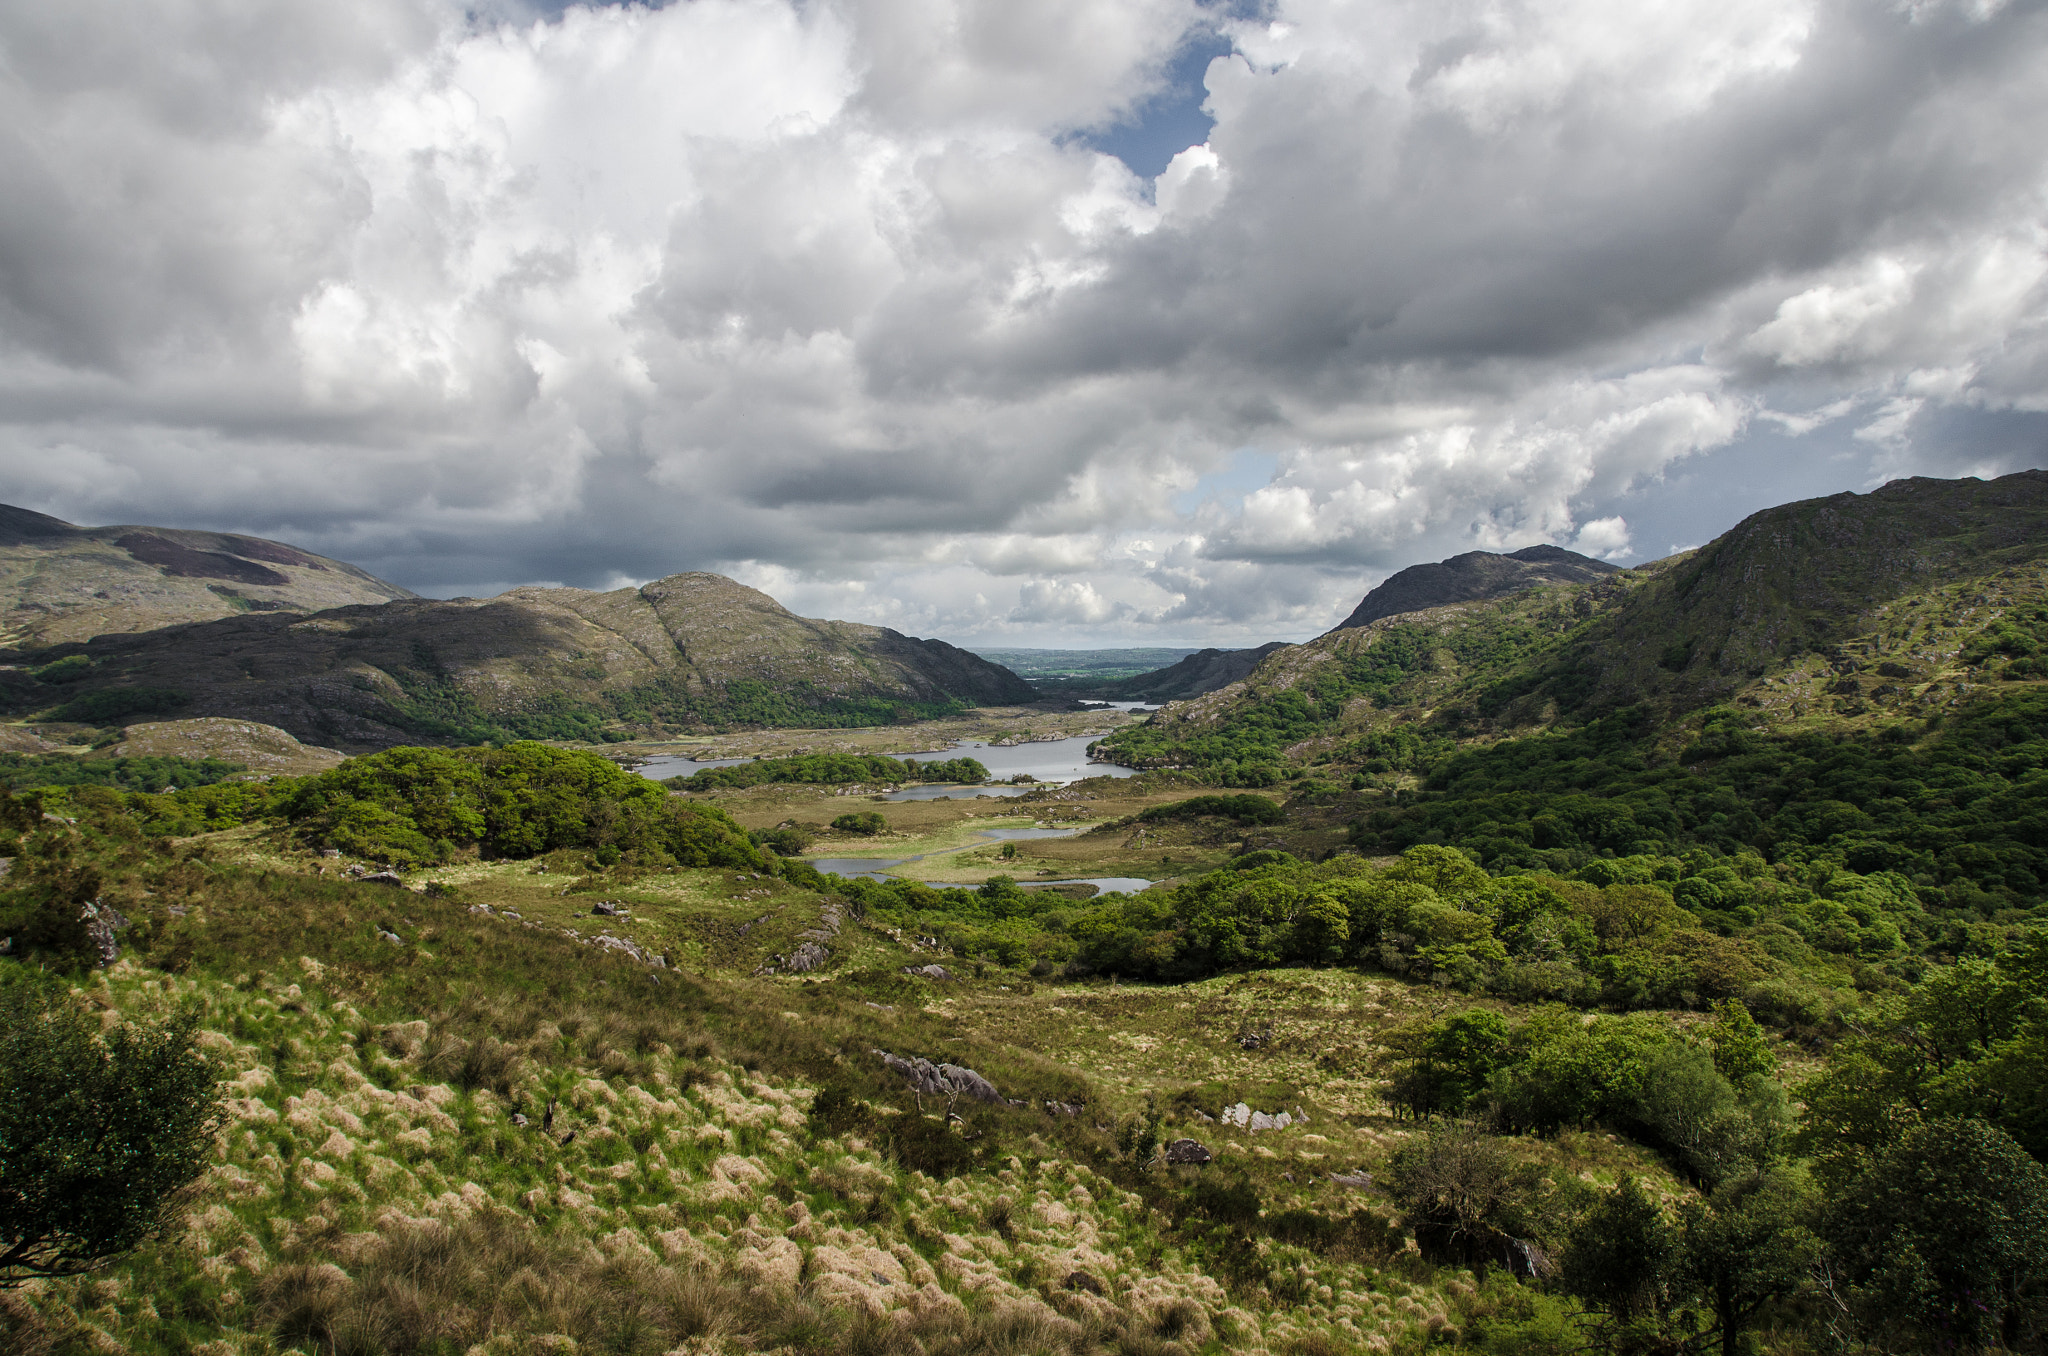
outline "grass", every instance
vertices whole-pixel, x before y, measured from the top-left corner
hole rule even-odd
[[[1038,983],[1015,971],[939,985],[901,973],[930,955],[848,918],[824,976],[752,978],[755,965],[819,919],[825,897],[731,872],[591,873],[578,862],[468,863],[430,873],[457,891],[446,898],[339,880],[271,835],[243,830],[180,846],[191,870],[165,871],[134,936],[145,952],[80,985],[81,1001],[132,1016],[193,1002],[232,1080],[233,1118],[183,1231],[94,1278],[28,1286],[0,1304],[0,1347],[26,1353],[701,1352],[750,1350],[983,1352],[1420,1351],[1493,1312],[1475,1280],[1387,1246],[1385,1198],[1327,1181],[1332,1170],[1381,1172],[1412,1128],[1384,1113],[1369,1065],[1390,1030],[1458,1000],[1423,985],[1340,970],[1276,971],[1173,987]],[[966,1063],[1026,1106],[959,1105],[953,1126],[880,1066],[875,1049]],[[1662,1169],[1629,1143],[1585,1134],[1523,1147],[1561,1174],[1599,1179]],[[1138,1170],[1117,1143],[1149,1111],[1218,1154],[1211,1167]],[[1307,1112],[1308,1124],[1257,1135],[1202,1120],[1233,1100]],[[1243,1181],[1266,1213],[1229,1227],[1190,1205],[1208,1185]],[[677,965],[655,970],[586,945],[599,924],[676,954]],[[630,901],[633,922],[573,917],[596,898]],[[810,1115],[822,1089],[856,1110],[844,1124]]]

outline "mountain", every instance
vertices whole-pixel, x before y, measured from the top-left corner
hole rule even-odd
[[[488,600],[406,600],[331,609],[311,616],[266,611],[42,650],[0,676],[0,696],[14,712],[45,711],[46,718],[106,726],[143,714],[230,717],[272,724],[309,743],[353,751],[432,739],[470,742],[509,737],[599,739],[655,730],[745,724],[867,725],[974,704],[1033,701],[1036,693],[1011,672],[940,641],[914,639],[881,627],[799,618],[764,594],[712,573],[685,573],[608,594],[563,588],[521,588]]]
[[[1239,650],[1203,649],[1166,668],[1124,679],[1114,685],[1116,699],[1162,702],[1186,699],[1223,688],[1246,677],[1274,651],[1286,648],[1287,642],[1274,641],[1255,648]]]
[[[1312,758],[1342,761],[1415,761],[1418,749],[1574,726],[1626,707],[1677,738],[1679,724],[1725,702],[1770,722],[1878,722],[1945,706],[1992,675],[2027,682],[2034,652],[2048,646],[2048,472],[2033,470],[1990,481],[1902,479],[1865,495],[1843,494],[1779,506],[1753,515],[1701,549],[1626,571],[1599,567],[1589,582],[1570,582],[1389,614],[1272,653],[1242,682],[1174,706],[1104,741],[1102,753],[1135,766],[1211,766]],[[1533,562],[1541,568],[1583,568],[1554,558]]]
[[[1552,545],[1536,545],[1507,554],[1473,551],[1438,562],[1415,565],[1397,572],[1367,594],[1349,617],[1332,630],[1355,629],[1389,616],[1467,602],[1496,598],[1543,585],[1588,583],[1618,572],[1619,567]]]
[[[348,564],[265,539],[228,534],[144,526],[81,527],[29,510],[0,504],[0,644],[31,648],[255,612],[309,613],[334,607],[412,598],[416,595]]]
[[[1536,545],[1507,555],[1475,551],[1442,561],[1407,567],[1368,593],[1351,615],[1330,633],[1361,627],[1386,617],[1458,603],[1495,598],[1547,585],[1590,582],[1619,572],[1618,567],[1551,545]],[[1205,649],[1165,668],[1100,686],[1087,695],[1160,702],[1189,700],[1242,681],[1287,642],[1271,642],[1258,647],[1239,650]]]

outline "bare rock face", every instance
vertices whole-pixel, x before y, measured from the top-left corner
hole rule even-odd
[[[1548,584],[1589,583],[1620,571],[1614,565],[1552,545],[1540,545],[1505,554],[1473,551],[1438,562],[1415,565],[1396,573],[1366,595],[1354,612],[1334,630],[1362,627],[1380,618],[1458,603],[1490,599]]]

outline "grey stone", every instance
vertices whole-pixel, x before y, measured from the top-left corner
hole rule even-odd
[[[394,945],[403,945],[402,940],[399,936],[379,927],[378,932],[379,937]]]
[[[1001,1102],[1005,1100],[992,1083],[973,1069],[951,1064],[935,1064],[921,1057],[906,1059],[890,1052],[874,1050],[885,1066],[905,1077],[917,1092],[941,1096],[966,1096],[974,1100],[990,1103]]]
[[[1274,1118],[1266,1112],[1252,1111],[1249,1117],[1248,1128],[1252,1131],[1257,1131],[1277,1128]]]
[[[1358,1188],[1370,1188],[1373,1183],[1371,1174],[1361,1171],[1354,1173],[1331,1173],[1330,1180],[1335,1183],[1344,1186]]]
[[[1208,1148],[1192,1138],[1182,1138],[1171,1141],[1164,1146],[1163,1155],[1168,1164],[1205,1164],[1213,1161],[1213,1155]]]
[[[934,963],[921,966],[903,966],[904,973],[927,978],[937,981],[948,982],[953,980],[954,976],[943,967]]]
[[[404,884],[403,878],[396,871],[385,870],[363,875],[360,879],[361,883],[382,885],[403,888]]]
[[[804,941],[784,960],[783,969],[792,974],[808,973],[822,967],[828,962],[831,952],[817,941]]]

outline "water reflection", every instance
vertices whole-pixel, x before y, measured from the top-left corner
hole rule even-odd
[[[970,756],[988,768],[992,782],[1004,782],[1021,774],[1032,776],[1036,783],[1062,783],[1086,777],[1108,776],[1121,778],[1135,775],[1133,769],[1089,761],[1086,748],[1100,736],[1083,735],[1004,747],[973,741],[955,741],[946,751],[891,753],[886,756],[929,762]],[[893,801],[1023,795],[1034,787],[1032,783],[1019,786],[934,784],[909,787],[887,796]],[[734,766],[748,759],[696,760],[672,755],[647,759],[635,769],[640,775],[656,780],[688,775],[705,768]]]

